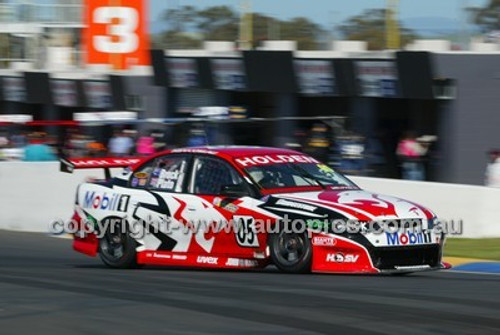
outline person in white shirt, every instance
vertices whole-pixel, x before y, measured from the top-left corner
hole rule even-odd
[[[493,150],[489,152],[490,161],[486,169],[485,178],[485,185],[489,187],[493,187],[500,188],[500,150]]]
[[[110,140],[108,146],[109,151],[112,156],[119,157],[124,157],[130,155],[132,150],[134,147],[134,143],[133,139],[125,134],[126,133],[121,132],[116,134]]]

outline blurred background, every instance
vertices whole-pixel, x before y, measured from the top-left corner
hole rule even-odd
[[[214,145],[260,145],[286,147],[308,153],[346,174],[495,186],[500,186],[500,66],[500,0],[457,0],[429,1],[389,0],[344,2],[321,0],[312,1],[144,0],[91,0],[41,1],[0,0],[0,161],[22,160],[33,161],[55,160],[62,155],[72,157],[145,156],[163,149],[185,146]]]

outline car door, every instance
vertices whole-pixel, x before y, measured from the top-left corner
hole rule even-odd
[[[139,168],[130,176],[129,185],[129,191],[131,198],[128,212],[129,224],[133,233],[137,233],[136,238],[140,245],[138,251],[152,250],[182,252],[188,251],[192,235],[189,231],[185,234],[184,223],[180,220],[176,220],[177,214],[182,208],[182,201],[179,201],[186,189],[186,181],[192,156],[188,154],[168,154],[157,158],[145,164]]]
[[[256,254],[263,254],[266,247],[266,235],[261,225],[265,224],[266,220],[276,220],[275,216],[256,207],[260,202],[252,197],[253,193],[251,187],[234,167],[221,158],[205,155],[196,155],[193,161],[191,174],[188,186],[188,193],[194,195],[187,206],[190,219],[196,222],[204,222],[206,228],[208,223],[208,230],[200,231],[199,234],[209,239],[212,246],[211,252],[215,254],[229,254],[233,256],[252,257]],[[231,194],[225,190],[233,190]]]

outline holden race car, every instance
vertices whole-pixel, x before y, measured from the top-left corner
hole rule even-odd
[[[284,272],[296,273],[311,272],[342,273],[402,273],[449,268],[441,259],[445,234],[433,229],[436,218],[433,212],[412,202],[363,190],[346,177],[310,156],[295,151],[275,148],[230,146],[177,149],[161,152],[145,159],[125,158],[61,159],[61,169],[67,172],[88,168],[105,168],[106,180],[87,180],[78,186],[72,223],[75,250],[90,256],[99,256],[106,265],[115,268],[127,268],[145,265],[160,265],[180,267],[237,269],[263,268],[271,263]],[[110,168],[128,167],[117,175],[111,178]]]

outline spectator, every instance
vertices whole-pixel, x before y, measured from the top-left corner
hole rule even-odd
[[[415,135],[411,132],[407,132],[402,138],[399,143],[396,152],[398,157],[400,158],[402,170],[402,175],[403,179],[410,180],[425,180],[425,168],[423,163],[422,158],[426,155],[428,147],[423,145],[418,142]]]
[[[127,136],[125,132],[115,132],[114,136],[110,140],[108,146],[109,151],[112,156],[121,157],[129,156],[134,146],[134,142],[131,137]]]
[[[28,141],[25,132],[18,132],[20,133],[13,134],[11,137],[11,144],[13,148],[22,148],[28,145]]]
[[[208,142],[206,133],[204,129],[204,125],[198,124],[200,125],[194,124],[191,129],[187,145],[189,147],[194,147],[207,145],[209,144]]]
[[[104,145],[98,141],[96,140],[92,140],[87,144],[87,148],[88,154],[90,157],[101,157],[105,155],[106,151],[106,149]]]
[[[46,144],[45,137],[45,133],[34,133],[30,136],[29,143],[25,148],[24,153],[24,160],[33,162],[36,161],[51,161],[58,160],[56,156],[53,149],[48,145]]]
[[[500,188],[500,150],[492,150],[489,154],[490,161],[487,167],[485,177],[485,185],[491,187],[495,187]]]
[[[137,151],[138,154],[142,156],[148,156],[154,153],[155,151],[155,141],[151,134],[150,136],[141,136],[138,140],[136,145]]]
[[[330,139],[329,128],[325,125],[321,123],[315,123],[311,129],[309,136],[306,143],[306,147],[304,151],[313,157],[323,162],[328,163],[328,156],[330,149]]]
[[[337,137],[337,149],[339,153],[339,168],[343,173],[355,175],[362,175],[365,173],[366,165],[366,150],[364,137],[352,132],[347,132],[342,136]]]
[[[9,140],[8,139],[7,134],[1,133],[0,134],[0,149],[8,147],[9,144]]]

